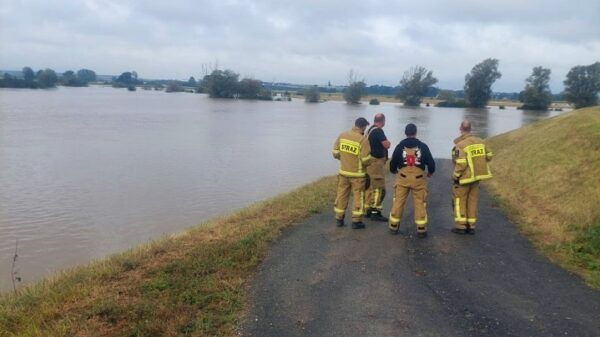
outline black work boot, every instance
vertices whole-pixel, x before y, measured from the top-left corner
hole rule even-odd
[[[456,234],[463,235],[467,233],[466,230],[466,229],[453,228],[451,231],[451,232]]]
[[[370,218],[372,213],[372,209],[370,208],[369,207],[366,211],[365,215],[364,216],[364,217],[369,218]]]
[[[352,224],[352,228],[355,229],[361,229],[365,228],[365,226],[363,222],[362,221],[360,222],[353,222]]]
[[[344,220],[344,218],[340,219],[336,219],[336,223],[337,227],[343,227],[345,225]]]
[[[390,234],[391,234],[395,235],[399,233],[399,225],[394,226],[393,227],[390,223],[389,226],[388,226]]]
[[[389,219],[383,216],[380,211],[374,211],[371,216],[371,220],[375,221],[388,222]]]
[[[475,228],[472,228],[472,227],[468,225],[466,229],[466,233],[471,235],[475,235]]]

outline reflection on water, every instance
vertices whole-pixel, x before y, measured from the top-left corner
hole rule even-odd
[[[471,121],[472,131],[473,129],[473,134],[486,139],[489,135],[489,110],[486,108],[465,108],[464,111],[464,119]]]
[[[525,125],[535,121],[549,117],[551,113],[550,111],[540,111],[524,110],[522,114],[522,124]]]
[[[428,144],[434,156],[448,158],[461,121],[465,118],[472,119],[475,134],[491,136],[557,113],[537,114],[510,109],[405,108],[395,104],[349,106],[339,102],[308,104],[302,101],[286,102],[258,102],[209,99],[204,95],[147,91],[131,92],[102,87],[60,88],[53,90],[22,90],[0,89],[0,289],[10,288],[10,267],[15,241],[19,240],[19,275],[28,282],[56,270],[82,263],[185,228],[337,171],[337,162],[331,156],[331,147],[336,136],[342,131],[350,128],[357,117],[363,116],[371,120],[376,112],[383,112],[387,115],[386,133],[395,146],[404,136],[404,126],[411,121],[418,126],[418,137]]]

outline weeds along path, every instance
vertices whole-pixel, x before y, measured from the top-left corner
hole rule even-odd
[[[576,276],[565,271],[537,253],[528,241],[521,236],[483,190],[480,198],[478,233],[474,236],[460,236],[449,232],[453,225],[451,211],[450,160],[438,160],[439,169],[429,183],[428,212],[430,224],[428,238],[418,240],[412,218],[412,204],[408,204],[401,225],[401,235],[388,234],[387,224],[366,220],[367,229],[355,231],[348,226],[335,228],[332,211],[320,214],[289,230],[274,245],[250,286],[252,303],[240,325],[240,334],[246,336],[464,336],[600,336],[600,292],[589,288]],[[388,191],[392,192],[393,176],[388,176]],[[390,210],[391,196],[384,203],[386,212]]]

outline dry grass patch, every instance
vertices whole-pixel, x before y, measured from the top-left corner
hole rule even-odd
[[[494,137],[487,141],[494,154],[492,169],[496,177],[486,184],[534,243],[544,253],[562,266],[583,276],[590,286],[600,288],[600,164],[600,107],[596,107],[578,110],[532,124],[517,130]]]
[[[96,263],[67,272],[54,278],[20,290],[17,295],[7,294],[0,296],[0,336],[190,336],[233,336],[236,319],[245,304],[245,284],[266,252],[270,243],[288,226],[331,206],[335,191],[335,180],[331,176],[281,196],[257,204],[229,216],[214,220],[183,233],[159,240]]]

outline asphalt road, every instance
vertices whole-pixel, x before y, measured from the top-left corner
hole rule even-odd
[[[250,286],[251,304],[239,327],[241,336],[274,337],[299,336],[323,337],[328,336],[520,336],[600,336],[600,292],[588,288],[578,277],[563,270],[540,255],[493,203],[484,190],[480,199],[478,231],[476,235],[459,235],[449,232],[453,225],[450,202],[450,161],[438,160],[438,172],[429,181],[428,213],[429,219],[428,238],[418,239],[412,217],[412,204],[408,204],[401,226],[401,235],[389,235],[386,223],[365,220],[367,229],[354,230],[348,225],[336,228],[332,211],[317,215],[287,231],[273,246]],[[388,176],[388,191],[392,191],[393,176]],[[385,212],[389,212],[391,197],[384,204]]]

